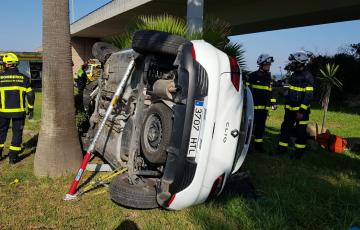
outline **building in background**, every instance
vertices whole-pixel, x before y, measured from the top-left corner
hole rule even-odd
[[[31,78],[31,87],[34,89],[41,90],[41,85],[42,85],[41,81],[42,77],[42,53],[40,52],[24,52],[4,51],[0,51],[0,53],[12,52],[13,53],[17,55],[19,59],[19,65],[18,67],[20,72]]]

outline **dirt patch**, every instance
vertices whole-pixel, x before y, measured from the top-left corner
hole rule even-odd
[[[38,133],[36,132],[31,130],[25,129],[23,131],[23,135],[27,135],[33,137]]]

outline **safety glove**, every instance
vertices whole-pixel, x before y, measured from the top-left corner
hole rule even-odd
[[[32,109],[28,109],[27,116],[28,114],[28,118],[29,120],[33,119],[33,110]]]
[[[276,105],[277,101],[275,98],[271,98],[270,102],[271,106],[272,111],[273,110],[277,110],[277,103]]]

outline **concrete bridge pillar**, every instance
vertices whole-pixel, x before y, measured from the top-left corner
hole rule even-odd
[[[92,53],[92,47],[95,42],[99,41],[98,39],[79,37],[73,37],[72,39],[71,37],[72,53],[72,60],[74,64],[73,69],[73,74],[76,74],[77,71],[80,67],[85,61],[90,59],[93,58]]]
[[[189,30],[189,32],[190,34],[196,32],[202,32],[203,28],[203,16],[204,4],[204,0],[187,0],[187,23]]]

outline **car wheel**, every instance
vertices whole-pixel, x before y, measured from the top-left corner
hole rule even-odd
[[[150,163],[157,164],[161,164],[165,163],[167,156],[166,149],[170,142],[172,130],[172,122],[173,124],[172,115],[172,111],[169,107],[162,103],[157,103],[150,106],[145,116],[144,122],[141,133],[141,148],[143,153],[145,157]]]
[[[143,53],[156,53],[173,55],[177,55],[179,46],[185,43],[190,42],[182,37],[168,33],[152,30],[140,30],[135,33],[133,37],[132,47],[136,52]]]
[[[156,181],[152,179],[148,178],[142,178],[142,181],[137,184],[130,184],[128,178],[128,174],[121,174],[113,179],[110,184],[109,188],[110,194],[111,199],[115,202],[123,206],[132,208],[141,209],[150,209],[159,207],[156,198]]]
[[[121,50],[111,44],[104,42],[97,42],[93,45],[92,49],[92,53],[95,58],[104,63],[111,54],[117,52]]]

